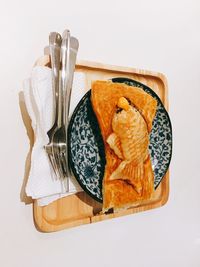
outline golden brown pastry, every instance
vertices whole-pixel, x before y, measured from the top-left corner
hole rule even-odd
[[[148,132],[147,125],[143,117],[137,109],[131,105],[126,98],[120,97],[117,104],[117,108],[112,120],[112,127],[113,133],[110,134],[106,140],[110,147],[115,153],[122,161],[119,165],[111,175],[110,180],[122,179],[131,184],[139,195],[140,193],[141,195],[142,187],[140,179],[144,174],[144,163],[148,157],[148,153],[149,137]]]
[[[140,204],[141,202],[150,198],[153,191],[154,175],[153,173],[148,150],[149,140],[149,134],[151,130],[154,116],[155,116],[157,104],[155,99],[141,89],[123,84],[119,83],[113,83],[110,81],[95,81],[92,85],[91,101],[99,123],[105,146],[106,159],[106,163],[103,181],[103,210],[104,212],[111,208],[116,210]]]

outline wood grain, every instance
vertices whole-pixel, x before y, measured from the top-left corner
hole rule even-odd
[[[133,207],[121,212],[106,214],[101,214],[101,204],[94,200],[84,192],[82,192],[62,198],[44,207],[39,207],[36,200],[33,205],[33,210],[35,225],[38,230],[44,232],[50,232],[57,231],[85,224],[88,224],[135,213],[163,206],[167,202],[169,194],[169,170],[149,201],[143,203],[137,207]],[[90,89],[92,80],[105,80],[116,77],[127,77],[139,81],[153,89],[158,95],[162,101],[166,109],[168,110],[168,92],[167,81],[164,75],[160,73],[148,71],[132,68],[115,66],[85,61],[78,61],[76,67],[76,71],[82,71],[85,75],[85,92]],[[44,56],[37,61],[35,65],[49,66],[49,56]]]

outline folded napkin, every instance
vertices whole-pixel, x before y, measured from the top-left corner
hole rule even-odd
[[[59,198],[81,191],[83,191],[73,176],[69,178],[69,191],[66,193],[64,182],[56,178],[44,147],[49,141],[47,134],[47,131],[53,126],[53,101],[52,82],[51,69],[46,67],[37,66],[32,69],[31,77],[24,82],[24,89],[23,89],[26,107],[32,122],[32,127],[34,131],[35,140],[31,157],[31,166],[28,181],[26,187],[26,195],[38,200],[38,205],[46,205]],[[85,77],[83,73],[79,72],[75,72],[71,98],[70,113],[71,114],[81,98],[85,94],[84,87]]]

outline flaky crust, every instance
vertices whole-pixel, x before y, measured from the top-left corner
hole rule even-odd
[[[95,81],[92,85],[91,102],[99,124],[100,126],[102,136],[104,141],[106,158],[106,163],[103,181],[103,210],[104,212],[111,208],[118,210],[120,209],[138,205],[142,202],[150,198],[153,192],[154,176],[151,164],[150,157],[149,155],[144,163],[144,174],[142,178],[141,176],[142,191],[140,195],[134,190],[133,186],[122,180],[111,180],[109,179],[111,175],[121,162],[121,160],[109,146],[106,141],[108,137],[112,132],[112,122],[113,116],[116,110],[116,106],[119,98],[124,97],[129,99],[141,113],[146,122],[149,134],[152,128],[152,123],[156,113],[157,103],[155,99],[140,88],[134,87],[119,83],[114,83],[110,81]]]

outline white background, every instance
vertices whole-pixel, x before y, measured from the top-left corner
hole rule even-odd
[[[200,266],[200,142],[200,122],[199,118],[200,84],[200,0],[170,0],[162,1],[158,0],[116,1],[69,1],[65,0],[55,1],[1,1],[0,18],[0,127],[0,239],[0,267],[7,267],[27,266],[31,267],[74,266],[103,266],[170,267],[168,266],[195,267]],[[29,148],[29,141],[21,116],[19,105],[19,92],[22,87],[23,80],[28,77],[35,59],[42,55],[44,46],[48,44],[48,35],[50,31],[63,31],[67,26],[80,42],[79,58],[111,64],[129,66],[162,72],[167,76],[169,85],[170,115],[172,119],[174,146],[170,180],[170,197],[168,203],[162,208],[99,223],[88,225],[50,234],[42,234],[34,228],[31,205],[26,205],[20,201],[20,192],[23,181],[25,161]]]

